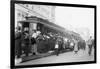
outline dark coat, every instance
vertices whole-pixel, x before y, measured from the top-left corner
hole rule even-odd
[[[19,51],[20,53],[21,49],[21,32],[19,32],[15,34],[15,54],[18,54]]]
[[[36,44],[36,39],[32,37],[31,42],[32,44]]]

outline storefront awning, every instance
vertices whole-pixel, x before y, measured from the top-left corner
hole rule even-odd
[[[24,23],[40,23],[44,25],[45,26],[47,26],[51,28],[60,32],[65,32],[65,29],[51,22],[50,22],[47,20],[41,18],[35,17],[27,17],[26,20],[19,21],[17,22]]]
[[[31,16],[33,17],[26,17],[26,20],[18,21],[21,23],[39,23],[43,24],[43,25],[55,30],[61,33],[64,33],[62,35],[67,37],[70,38],[81,39],[80,35],[79,34],[72,31],[69,31],[62,27],[53,23],[48,21],[48,20],[40,18],[33,16],[35,17]]]

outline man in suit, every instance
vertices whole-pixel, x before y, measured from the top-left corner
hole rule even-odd
[[[60,51],[61,41],[60,37],[57,37],[57,39],[55,45],[55,50],[57,57],[59,55]]]
[[[17,58],[20,58],[22,53],[21,42],[21,28],[19,26],[15,34],[15,53],[17,56]]]
[[[29,53],[29,31],[27,30],[30,30],[26,27],[24,30],[24,40],[25,44],[24,51],[26,55],[27,57]]]
[[[22,49],[21,42],[22,44],[21,39],[21,29],[22,28],[18,27],[16,32],[15,33],[15,64],[20,63],[22,60],[21,56],[22,54]]]
[[[92,37],[91,35],[88,41],[88,51],[89,57],[91,55],[92,49],[92,45],[93,47],[92,42]]]

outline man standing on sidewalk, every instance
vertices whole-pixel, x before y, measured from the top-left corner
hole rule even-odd
[[[18,27],[15,35],[15,55],[16,53],[15,59],[15,63],[20,63],[22,59],[21,58],[22,53],[21,40],[21,29],[22,28]]]
[[[26,29],[24,32],[25,38],[24,36],[25,46],[24,51],[27,57],[29,54],[29,50],[30,52],[29,47],[29,31],[27,30],[29,30],[26,26],[25,30]]]
[[[88,53],[90,57],[92,50],[92,37],[91,35],[88,41]]]
[[[34,31],[32,35],[32,51],[33,55],[38,55],[39,54],[37,50],[37,39],[40,34],[41,36],[41,32],[39,31],[34,30]]]

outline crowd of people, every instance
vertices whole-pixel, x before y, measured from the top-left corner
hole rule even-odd
[[[33,55],[38,55],[39,53],[37,50],[37,41],[40,36],[42,39],[43,35],[42,33],[42,36],[40,30],[37,34],[37,32],[35,29],[31,35],[30,37],[29,30],[30,29],[26,28],[25,27],[24,32],[21,31],[21,27],[20,29],[19,27],[15,33],[15,54],[16,58],[21,58],[21,56],[23,53],[23,51],[25,55],[28,56],[29,56],[30,51],[32,54]],[[69,39],[65,40],[65,38],[60,35],[56,36],[55,42],[54,47],[55,45],[54,49],[55,48],[54,50],[56,55],[59,56],[60,52],[61,51],[67,48],[69,48],[73,49],[73,50],[75,53],[76,55],[78,53],[80,45],[79,47],[79,44],[80,40],[76,39],[72,38],[74,39]],[[92,49],[94,45],[94,41],[90,35],[90,38],[87,42],[88,47],[89,51],[88,49],[88,54],[91,55]],[[23,41],[25,42],[22,42]]]
[[[71,47],[71,49],[73,49],[73,50],[75,54],[78,54],[78,51],[81,49],[85,51],[86,51],[86,45],[88,49],[88,53],[90,57],[92,53],[92,50],[93,50],[95,44],[94,44],[94,39],[92,38],[92,36],[90,36],[90,38],[88,39],[88,41],[85,41],[85,42],[84,41],[81,41],[77,39],[71,39],[73,41],[67,40],[67,42],[64,41],[65,41],[60,39],[59,36],[58,39],[56,40],[56,43],[55,43],[55,52],[56,52],[56,54],[58,56],[60,52],[61,49],[60,47],[63,47],[64,49],[66,49],[66,47],[68,48],[68,47]],[[66,44],[67,43],[67,45]],[[67,47],[67,46],[69,46]]]
[[[37,51],[36,48],[37,50],[36,45],[36,37],[37,35],[35,30],[31,36],[29,34],[29,30],[26,26],[26,28],[24,28],[24,32],[23,33],[20,27],[19,27],[16,32],[15,35],[15,54],[17,58],[20,58],[22,54],[24,52],[26,56],[28,56],[31,51],[32,53],[33,54],[37,54]],[[31,47],[30,44],[30,40],[31,42]],[[33,50],[31,50],[31,49],[32,49]],[[22,51],[23,51],[23,52],[22,52]]]

